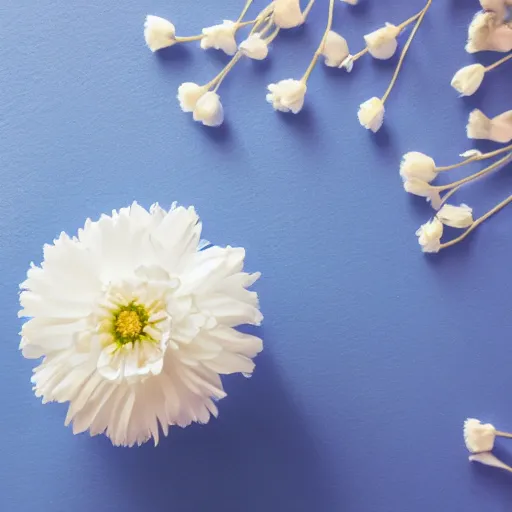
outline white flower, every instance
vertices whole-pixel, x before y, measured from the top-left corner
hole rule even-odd
[[[384,60],[391,58],[396,51],[398,44],[397,39],[396,39],[400,32],[400,28],[386,22],[385,26],[364,36],[365,41],[369,52],[375,59]]]
[[[343,68],[349,73],[352,71],[354,63],[354,56],[349,54],[342,62],[340,66],[338,67]]]
[[[404,154],[400,165],[400,175],[405,180],[409,180],[412,178],[417,178],[422,181],[429,183],[436,178],[438,173],[435,162],[431,157],[419,152],[409,152]]]
[[[439,252],[441,245],[440,240],[443,234],[443,225],[435,216],[432,220],[423,225],[417,230],[416,234],[418,237],[418,241],[421,246],[423,252],[428,253],[435,253]]]
[[[175,26],[169,21],[160,17],[151,15],[147,15],[144,25],[144,34],[145,42],[152,52],[174,45],[176,43],[175,36]]]
[[[340,35],[332,30],[328,32],[322,51],[322,54],[325,58],[325,65],[329,67],[340,67],[349,55],[349,50],[347,41]]]
[[[423,180],[412,177],[414,178],[409,178],[404,181],[404,190],[409,193],[422,197],[424,197],[431,202],[432,208],[438,210],[441,206],[441,199],[439,193],[436,188],[432,187],[429,183]]]
[[[305,20],[300,7],[300,0],[274,0],[273,21],[276,26],[283,29],[292,28],[303,24]]]
[[[472,64],[474,65],[469,65],[462,68],[455,74],[451,82],[451,86],[459,92],[463,96],[469,96],[475,93],[479,88],[485,76],[486,68],[480,64]]]
[[[482,156],[483,154],[480,150],[474,149],[469,149],[471,150],[467,150],[459,155],[460,156],[467,159],[469,158],[478,157]]]
[[[193,120],[201,122],[204,126],[216,127],[221,125],[224,120],[224,114],[222,105],[218,94],[212,91],[209,91],[199,98],[193,111]]]
[[[180,103],[181,109],[185,112],[192,112],[195,108],[197,103],[202,96],[207,92],[207,88],[191,82],[185,82],[180,85],[178,89],[178,93],[177,97]]]
[[[351,5],[357,5],[359,1],[360,0],[341,0],[344,2]]]
[[[358,118],[361,125],[375,133],[380,129],[383,123],[385,111],[384,105],[381,99],[377,97],[373,97],[360,105],[358,113]]]
[[[467,126],[466,127],[467,137],[473,139],[483,139],[490,140],[501,143],[509,143],[512,139],[512,110],[503,113],[491,119],[486,116],[479,110],[475,109],[470,113]]]
[[[224,20],[223,24],[220,24],[205,28],[202,31],[203,37],[200,44],[202,49],[208,49],[212,48],[223,51],[228,55],[233,56],[237,51],[238,47],[235,39],[235,35],[237,28],[237,24],[229,20]]]
[[[491,451],[493,448],[496,435],[496,428],[491,424],[482,424],[478,419],[468,418],[464,423],[463,431],[465,444],[468,450],[474,453]]]
[[[466,52],[473,53],[483,51],[491,51],[508,52],[512,50],[512,26],[508,23],[503,23],[501,15],[491,11],[477,13],[469,27],[468,32],[468,39],[466,47]]]
[[[469,460],[473,462],[478,462],[485,465],[502,469],[509,471],[512,471],[512,468],[501,461],[490,452],[485,452],[481,453],[474,454],[469,456]]]
[[[487,11],[491,11],[497,14],[498,18],[501,19],[505,18],[507,7],[506,9],[506,4],[505,0],[479,0],[483,10]]]
[[[200,241],[201,224],[193,208],[174,207],[168,212],[154,204],[149,212],[135,203],[130,207],[103,216],[97,222],[87,221],[76,237],[71,238],[64,233],[51,245],[44,246],[44,263],[29,269],[26,280],[22,285],[20,316],[30,318],[22,327],[20,348],[26,358],[44,358],[32,377],[36,396],[43,398],[43,402],[70,402],[65,424],[72,422],[74,434],[89,430],[91,435],[105,433],[115,445],[141,444],[151,438],[158,444],[159,427],[166,436],[170,425],[186,426],[193,422],[207,423],[211,415],[217,416],[216,400],[226,397],[219,375],[235,373],[251,374],[254,368],[253,357],[263,349],[260,338],[240,333],[233,328],[240,324],[259,324],[262,319],[256,294],[246,290],[260,275],[243,273],[244,250],[240,248],[205,247]]]
[[[242,53],[246,56],[252,59],[257,60],[263,60],[267,57],[268,53],[268,46],[265,40],[261,38],[260,33],[255,33],[250,35],[240,44],[239,48]]]
[[[269,92],[266,96],[266,100],[271,103],[274,109],[284,112],[291,112],[295,114],[301,111],[303,106],[307,87],[304,81],[292,79],[284,79],[275,84],[269,84],[268,87]]]
[[[444,204],[440,209],[437,214],[438,219],[445,225],[455,228],[459,228],[460,229],[470,227],[473,223],[472,208],[464,204],[457,206],[446,204]]]

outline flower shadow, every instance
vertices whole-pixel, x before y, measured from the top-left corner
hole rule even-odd
[[[157,61],[162,64],[167,62],[186,61],[191,61],[193,53],[187,45],[181,44],[176,44],[176,45],[160,50],[156,52]]]
[[[309,142],[312,142],[311,136],[316,123],[313,111],[309,104],[305,104],[301,111],[296,114],[277,111],[276,113],[281,120],[286,124],[296,131],[297,134],[307,137]]]
[[[193,122],[193,125],[197,131],[198,131],[207,139],[213,142],[218,145],[225,146],[231,144],[233,141],[233,132],[230,127],[229,122],[225,120],[221,126],[215,127],[209,127],[197,122]]]
[[[194,425],[185,429],[177,429],[155,449],[150,443],[139,448],[121,449],[108,446],[108,440],[102,439],[97,448],[105,452],[104,457],[112,467],[114,477],[111,482],[113,494],[126,500],[132,509],[146,510],[148,506],[155,511],[171,510],[190,511],[215,509],[251,512],[266,510],[291,510],[295,512],[337,509],[331,492],[335,487],[323,465],[318,444],[308,429],[307,424],[285,387],[278,370],[273,364],[267,352],[258,358],[255,376],[249,382],[238,376],[226,379],[228,398],[220,402],[220,418],[205,426]],[[118,508],[123,510],[124,504],[118,502]]]

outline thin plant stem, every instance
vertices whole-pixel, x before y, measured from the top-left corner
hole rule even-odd
[[[485,70],[487,72],[492,70],[496,68],[507,61],[511,59],[512,59],[512,53],[511,53],[506,56],[500,59],[494,63],[486,67]]]
[[[269,44],[276,38],[280,31],[280,27],[276,27],[274,31],[266,38],[265,37],[265,42],[267,45]]]
[[[367,53],[369,52],[368,47],[365,47],[365,48],[354,55],[353,54],[352,61],[354,62],[363,56]]]
[[[458,187],[481,177],[496,169],[512,160],[512,153],[510,153],[491,165],[476,173],[470,176],[452,183],[444,185],[431,187],[435,190],[439,192],[446,190],[449,190],[453,188]]]
[[[315,0],[310,0],[303,12],[304,21],[307,18],[315,2]]]
[[[432,2],[432,0],[428,0],[426,5],[420,13],[415,25],[401,53],[401,55],[390,83],[386,91],[381,99],[382,103],[385,103],[395,84],[399,73],[403,64],[405,57],[419,27],[426,13]]]
[[[505,152],[512,151],[512,144],[510,145],[491,152],[485,153],[481,155],[476,155],[474,156],[452,165],[440,167],[435,167],[436,171],[446,171],[461,167],[468,164],[473,162],[485,160],[493,157]]]
[[[251,5],[253,1],[254,0],[247,0],[245,5],[239,17],[236,22],[237,26],[241,22]]]
[[[475,221],[473,223],[470,227],[459,236],[451,240],[440,245],[440,250],[447,248],[454,245],[463,240],[475,229],[486,220],[512,202],[512,195],[511,195],[486,213]],[[512,468],[507,465],[507,470],[512,472]],[[512,437],[510,434],[503,437]]]
[[[306,71],[301,79],[302,83],[306,83],[318,60],[323,51],[326,39],[329,32],[332,26],[334,6],[334,0],[329,0],[329,8],[327,25],[324,34],[318,47]]]
[[[238,51],[217,78],[216,83],[212,91],[215,92],[217,91],[224,79],[229,72],[234,66],[242,56],[241,52]]]
[[[176,42],[181,43],[191,42],[200,40],[203,38],[203,34],[199,34],[201,35],[189,36],[182,37],[176,36],[175,38]]]
[[[512,433],[509,433],[500,431],[496,431],[495,433],[497,437],[498,436],[508,438],[512,438]]]

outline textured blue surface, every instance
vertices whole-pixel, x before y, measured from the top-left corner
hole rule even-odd
[[[296,117],[277,114],[264,101],[266,83],[302,74],[325,25],[326,0],[318,0],[307,27],[280,36],[267,63],[242,62],[221,88],[228,123],[218,131],[205,129],[180,112],[174,94],[181,81],[207,82],[227,59],[191,46],[153,55],[143,46],[142,25],[146,12],[170,17],[183,35],[239,13],[242,0],[127,0],[123,2],[43,0],[34,1],[2,0],[0,7],[0,156],[2,179],[0,190],[0,241],[2,348],[0,352],[0,510],[16,512],[164,511],[427,512],[434,510],[509,511],[512,505],[512,479],[496,470],[468,464],[460,427],[468,414],[512,430],[510,387],[512,360],[510,297],[511,211],[503,211],[461,245],[433,258],[422,257],[413,232],[431,214],[426,204],[405,196],[397,173],[401,153],[415,149],[433,155],[441,165],[456,162],[458,153],[470,147],[464,128],[468,112],[477,105],[492,116],[511,108],[511,64],[491,73],[480,92],[468,100],[458,99],[448,83],[455,70],[473,59],[463,51],[466,28],[478,4],[476,0],[434,0],[387,105],[385,128],[375,137],[358,126],[356,113],[359,103],[384,91],[395,63],[361,59],[351,76],[319,66],[311,77],[305,110]],[[220,403],[220,418],[208,425],[176,430],[155,449],[151,444],[138,449],[114,449],[107,439],[72,435],[63,425],[65,406],[40,404],[30,390],[31,361],[24,361],[18,351],[17,289],[31,260],[40,261],[42,245],[64,230],[72,234],[89,217],[129,204],[134,199],[148,207],[152,202],[194,204],[204,220],[204,236],[218,244],[237,244],[248,248],[248,270],[261,270],[264,276],[257,286],[266,320],[261,331],[267,346],[250,381],[238,376],[225,380],[230,397]],[[362,35],[385,21],[399,22],[422,7],[424,0],[364,1],[356,9],[337,2],[334,28],[345,35],[354,51],[361,49]],[[511,172],[502,172],[459,195],[481,214],[511,192]],[[512,462],[512,444],[503,444],[502,457]]]

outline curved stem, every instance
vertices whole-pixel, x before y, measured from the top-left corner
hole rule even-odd
[[[440,186],[431,187],[435,190],[439,192],[461,186],[465,184],[481,177],[496,169],[512,160],[512,153],[510,153],[491,165],[476,173],[470,176],[452,183]]]
[[[512,195],[511,195],[475,221],[474,221],[472,225],[458,237],[440,245],[440,250],[452,246],[466,238],[470,233],[486,220],[512,202]],[[508,435],[504,437],[512,437],[512,435]]]
[[[487,72],[492,70],[496,68],[507,61],[511,59],[512,59],[512,53],[511,53],[506,56],[500,59],[494,63],[486,67],[485,70]]]
[[[301,79],[302,82],[306,83],[309,77],[317,62],[319,57],[322,53],[327,36],[332,26],[334,6],[334,0],[329,0],[329,4],[328,19],[326,28],[324,34],[318,47],[306,71]]]
[[[251,5],[253,1],[254,0],[247,0],[245,5],[239,17],[236,22],[237,25],[241,22]]]
[[[446,171],[461,167],[465,165],[473,162],[485,160],[493,157],[505,152],[512,151],[512,144],[510,145],[491,152],[485,153],[481,155],[476,155],[460,162],[448,166],[436,167],[436,171]]]
[[[276,38],[280,31],[280,29],[279,27],[275,27],[277,28],[266,38],[265,39],[265,43],[268,45],[272,43],[275,38]]]
[[[406,55],[414,37],[426,13],[432,2],[432,0],[427,0],[427,4],[420,13],[415,25],[401,53],[401,55],[390,83],[386,91],[381,99],[382,103],[385,103],[395,84],[399,73]]]
[[[315,0],[310,0],[303,12],[304,21],[308,17],[309,13],[315,2]]]
[[[216,92],[220,86],[226,76],[242,56],[241,52],[238,51],[233,57],[231,60],[219,75],[214,79],[216,82],[214,87],[211,91]]]

